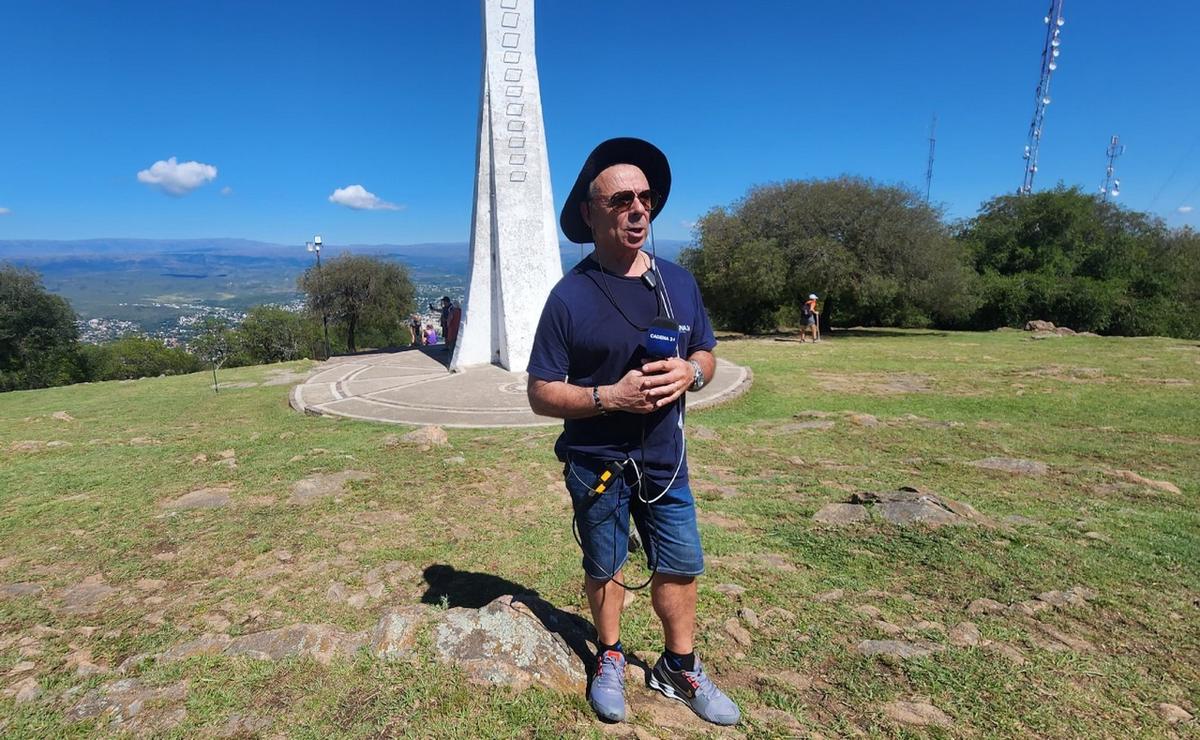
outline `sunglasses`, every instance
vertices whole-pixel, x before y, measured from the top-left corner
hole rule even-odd
[[[631,208],[636,197],[647,211],[653,211],[661,201],[661,195],[656,191],[648,189],[639,193],[629,190],[618,191],[607,197],[597,196],[592,199],[605,203],[610,209],[620,212]]]

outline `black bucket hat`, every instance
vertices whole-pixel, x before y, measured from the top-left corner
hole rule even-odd
[[[630,164],[639,168],[646,177],[649,187],[660,194],[661,199],[650,215],[651,222],[661,212],[668,198],[671,182],[670,168],[666,157],[661,150],[644,140],[630,137],[621,137],[607,140],[598,145],[586,159],[560,213],[560,224],[563,232],[570,241],[581,244],[593,242],[592,231],[582,218],[578,204],[586,200],[591,182],[605,169],[616,164]]]

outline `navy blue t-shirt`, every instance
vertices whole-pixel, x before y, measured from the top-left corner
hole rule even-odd
[[[646,358],[646,330],[657,315],[666,313],[661,307],[669,302],[675,320],[680,324],[679,355],[685,358],[699,350],[712,350],[717,345],[695,279],[683,268],[664,259],[656,259],[663,295],[647,287],[640,278],[621,277],[604,272],[590,255],[569,271],[552,290],[545,305],[534,340],[527,373],[545,381],[564,381],[582,387],[616,384],[630,369],[640,368]],[[620,412],[567,421],[554,449],[559,460],[578,455],[601,460],[623,459],[630,455],[656,484],[677,486],[687,481],[687,465],[679,423],[683,399],[646,415]]]

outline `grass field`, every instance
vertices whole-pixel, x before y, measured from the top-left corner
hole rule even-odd
[[[1070,337],[1034,341],[1024,333],[844,332],[818,345],[766,339],[724,341],[717,352],[755,372],[752,391],[731,404],[690,414],[690,455],[709,570],[701,581],[699,655],[743,709],[743,735],[1054,737],[1198,736],[1196,722],[1168,723],[1161,702],[1197,713],[1200,687],[1200,344],[1176,340]],[[158,652],[212,630],[234,635],[304,622],[369,630],[384,607],[419,602],[429,590],[419,575],[432,564],[493,576],[534,591],[558,608],[586,611],[551,429],[451,430],[447,447],[387,446],[386,438],[406,429],[299,415],[288,408],[286,386],[261,383],[308,363],[221,371],[221,381],[249,386],[213,392],[206,374],[0,394],[0,584],[37,584],[31,593],[0,592],[0,691],[33,677],[41,694],[17,704],[13,689],[0,696],[0,737],[56,737],[117,733],[106,716],[72,722],[68,711],[87,691],[122,677],[115,669],[132,655]],[[704,728],[660,712],[636,711],[629,726],[605,727],[594,720],[582,695],[478,687],[430,657],[426,638],[414,659],[385,664],[365,655],[330,663],[203,656],[179,662],[134,664],[127,673],[149,686],[187,686],[157,701],[178,713],[168,736],[234,734],[297,737],[418,735],[461,737],[703,733]],[[813,512],[856,491],[891,490],[909,484],[973,505],[993,526],[900,527],[875,521],[841,528],[815,524]],[[309,507],[287,505],[291,485],[307,475],[349,469],[372,475]],[[334,581],[357,591],[371,568],[399,561],[411,570],[360,607],[325,597]],[[627,610],[622,642],[631,651],[655,655],[662,643],[646,596],[638,596]],[[893,634],[945,648],[929,656],[901,660],[862,656],[857,645]],[[916,727],[889,718],[884,707],[895,700],[929,703],[945,714],[944,724]],[[162,504],[204,487],[227,487],[230,506],[174,512]],[[1038,594],[1078,587],[1096,592],[1087,602],[1021,613]],[[969,464],[990,457],[1021,458],[1049,466],[1041,475],[1016,475]],[[101,610],[72,609],[80,585],[103,583]],[[1016,607],[968,615],[976,598]],[[748,630],[750,645],[737,643],[726,626],[732,618]],[[977,625],[980,640],[961,640],[966,620]],[[740,598],[716,589],[724,583],[742,586]],[[832,428],[804,428],[809,420],[833,421]]]

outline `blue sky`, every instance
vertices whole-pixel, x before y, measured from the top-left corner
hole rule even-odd
[[[88,1],[0,0],[3,109],[0,125],[0,239],[237,237],[299,244],[319,232],[332,244],[468,240],[480,78],[480,6],[472,0],[429,2]],[[688,238],[692,222],[713,206],[730,204],[757,183],[851,173],[923,188],[931,113],[939,116],[933,196],[953,218],[972,216],[982,201],[1021,184],[1023,146],[1033,106],[1048,1],[871,3],[541,0],[536,8],[538,60],[554,194],[565,195],[585,154],[599,140],[618,135],[639,135],[660,145],[672,162],[675,188],[655,230],[661,238]],[[1128,147],[1117,166],[1123,204],[1162,215],[1170,225],[1198,224],[1200,200],[1200,95],[1196,94],[1200,5],[1182,0],[1153,3],[1065,0],[1062,57],[1054,79],[1036,188],[1052,187],[1058,180],[1095,190],[1103,176],[1105,146],[1115,132]],[[175,198],[137,176],[170,156],[216,168],[193,173],[203,185]],[[396,210],[353,210],[328,201],[334,190],[358,184]]]

